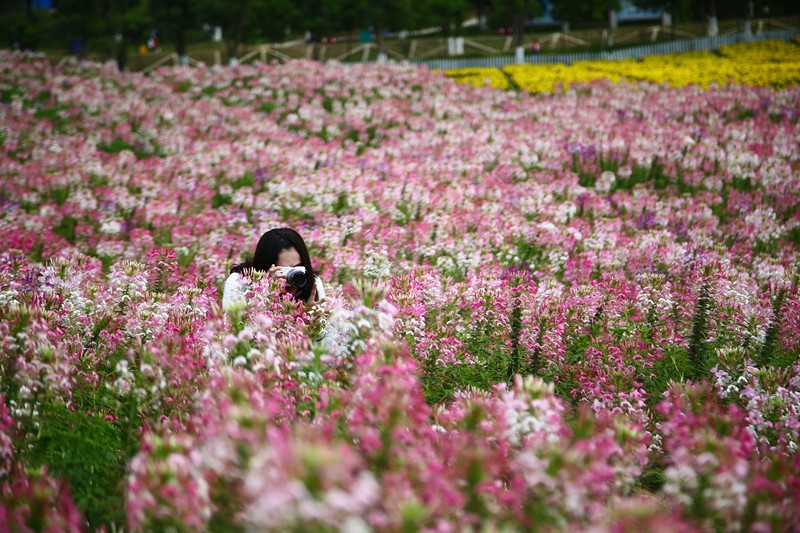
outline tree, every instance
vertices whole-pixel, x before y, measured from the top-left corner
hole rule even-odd
[[[494,22],[504,26],[511,26],[514,28],[515,42],[515,46],[519,47],[522,46],[527,22],[530,18],[540,15],[544,13],[544,6],[537,0],[497,0],[493,1],[492,18]]]
[[[366,4],[370,0],[339,0],[339,23],[342,30],[349,32],[359,29],[365,26],[365,18],[367,10]]]
[[[437,24],[442,28],[442,31],[445,36],[450,36],[452,30],[457,36],[461,31],[461,27],[466,17],[469,6],[466,0],[428,0],[426,8],[432,23]]]
[[[236,59],[239,46],[245,36],[245,32],[252,27],[251,11],[254,3],[260,3],[259,0],[242,0],[235,2],[231,2],[216,0],[197,0],[196,4],[199,21],[221,27],[226,46],[226,55],[229,62]],[[255,6],[258,8],[263,6]]]
[[[7,44],[21,47],[23,49],[37,49],[42,39],[44,31],[42,24],[42,19],[47,17],[36,16],[42,12],[37,13],[33,10],[31,0],[27,0],[23,3],[15,0],[0,0],[0,8],[4,15],[3,19],[0,23],[0,34]]]
[[[365,5],[365,0],[297,0],[295,3],[297,10],[296,18],[298,26],[297,30],[311,32],[315,39],[324,36],[328,36],[344,30],[350,31],[363,24]]]
[[[163,38],[168,39],[174,42],[180,63],[184,64],[186,60],[187,46],[186,31],[199,27],[198,19],[197,2],[190,0],[149,0],[149,10],[155,27]]]
[[[686,21],[695,19],[696,15],[694,7],[694,2],[691,0],[633,0],[633,4],[637,7],[643,9],[664,9],[671,16],[673,23]]]
[[[569,23],[588,22],[599,22],[607,20],[610,11],[620,9],[620,0],[552,0],[553,7],[552,10],[553,17]]]
[[[487,10],[489,9],[491,4],[490,0],[470,0],[470,4],[474,10],[478,23],[479,29],[485,29],[485,18]]]
[[[154,26],[146,1],[138,1],[125,11],[122,18],[122,26],[121,31],[127,40],[137,44],[145,42]]]
[[[116,58],[120,67],[124,68],[126,60],[126,42],[129,35],[129,24],[135,19],[134,14],[142,15],[146,13],[141,5],[143,0],[53,0],[54,16],[57,25],[56,30],[58,34],[66,38],[80,39],[86,47]]]
[[[261,0],[253,3],[252,9],[252,31],[250,26],[247,27],[244,36],[249,39],[251,35],[258,36],[268,41],[282,41],[286,36],[287,30],[296,19],[299,12],[295,5],[291,0]]]
[[[381,55],[385,56],[386,50],[384,38],[384,32],[394,30],[407,30],[415,28],[415,18],[414,4],[413,0],[388,0],[378,1],[372,0],[365,3],[365,21],[375,32],[378,48]]]
[[[366,3],[370,0],[339,0],[339,21],[340,29],[352,36],[358,30],[367,27],[366,18]]]

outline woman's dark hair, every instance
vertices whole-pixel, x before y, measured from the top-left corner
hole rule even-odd
[[[300,235],[295,230],[288,228],[276,228],[268,231],[262,235],[259,241],[253,258],[249,258],[243,262],[231,268],[230,273],[242,273],[249,269],[267,272],[273,264],[277,264],[279,254],[285,250],[294,248],[300,256],[302,266],[311,274],[309,278],[310,282],[295,295],[304,302],[310,298],[316,276],[311,264],[310,256],[305,243]]]

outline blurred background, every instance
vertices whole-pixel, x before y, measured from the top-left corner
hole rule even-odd
[[[121,69],[142,70],[175,53],[182,63],[231,64],[256,58],[267,59],[307,58],[320,60],[367,61],[388,57],[411,60],[452,56],[479,57],[510,53],[520,49],[543,54],[577,50],[590,52],[651,42],[800,26],[800,3],[789,0],[465,0],[11,0],[0,0],[0,47],[43,52],[56,59],[68,55],[98,60],[116,60]]]

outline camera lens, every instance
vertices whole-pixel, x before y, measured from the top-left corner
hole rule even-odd
[[[304,288],[308,281],[308,277],[304,271],[297,270],[293,270],[287,274],[286,280],[286,284],[300,288]]]

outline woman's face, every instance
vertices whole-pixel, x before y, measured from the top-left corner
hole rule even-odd
[[[300,254],[294,247],[285,249],[279,253],[276,266],[285,267],[293,267],[302,266]],[[297,287],[291,286],[287,286],[285,290],[294,296],[299,290]]]

